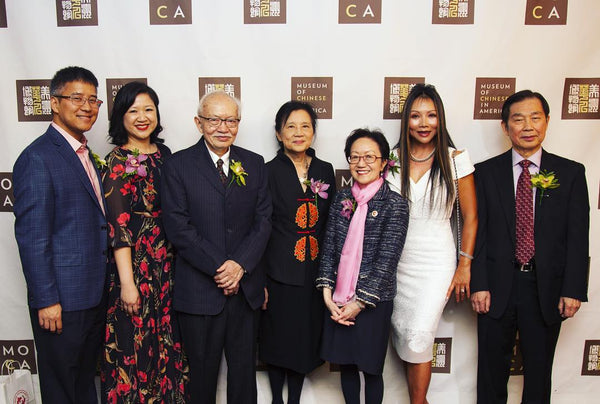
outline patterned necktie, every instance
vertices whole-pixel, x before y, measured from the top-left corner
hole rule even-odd
[[[523,169],[517,183],[516,198],[516,259],[521,264],[528,263],[534,255],[535,251],[533,224],[533,191],[531,185],[531,177],[528,168],[531,163],[529,160],[523,160],[519,163]]]
[[[221,182],[225,185],[227,181],[227,177],[224,172],[223,167],[224,162],[223,161],[222,159],[218,159],[217,162],[217,168]]]

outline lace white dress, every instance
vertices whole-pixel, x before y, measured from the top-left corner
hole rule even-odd
[[[392,339],[393,345],[401,359],[410,363],[424,363],[432,360],[433,343],[439,320],[446,302],[446,293],[456,269],[456,247],[450,221],[452,212],[446,210],[444,202],[437,200],[439,195],[444,195],[444,190],[436,189],[433,205],[430,200],[429,170],[416,183],[410,179],[410,216],[405,245],[398,265],[397,278],[397,294],[395,298],[392,319]],[[459,179],[470,174],[475,170],[468,153],[466,149],[455,157],[456,172]],[[389,175],[388,181],[392,190],[400,193],[400,179],[398,175]],[[449,149],[450,157],[454,149]]]

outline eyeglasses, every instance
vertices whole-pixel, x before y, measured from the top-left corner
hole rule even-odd
[[[347,161],[351,164],[358,164],[361,159],[363,159],[366,164],[372,164],[376,162],[376,160],[382,158],[374,155],[365,155],[361,156],[357,155],[351,155],[347,157]]]
[[[81,107],[87,102],[93,108],[99,108],[103,103],[103,101],[94,96],[87,98],[83,96],[74,94],[68,96],[60,95],[53,95],[53,97],[65,99],[69,99],[73,105]]]
[[[198,115],[198,117],[207,121],[213,127],[219,127],[224,121],[228,128],[235,128],[239,125],[240,119],[230,118],[224,119],[216,117],[206,117]]]

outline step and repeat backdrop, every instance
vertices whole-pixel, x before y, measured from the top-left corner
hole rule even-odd
[[[552,403],[597,403],[600,392],[600,266],[596,255],[600,236],[600,165],[597,157],[600,150],[600,3],[596,0],[232,0],[210,1],[174,0],[101,1],[95,0],[0,0],[0,251],[0,293],[3,304],[0,313],[0,362],[3,370],[12,359],[31,370],[37,383],[35,352],[26,304],[26,291],[13,231],[12,196],[12,167],[20,151],[43,132],[51,119],[49,83],[55,71],[70,64],[90,68],[99,79],[99,97],[106,101],[88,138],[95,152],[104,156],[111,148],[106,139],[111,103],[120,86],[132,80],[144,80],[159,93],[164,139],[173,152],[194,144],[199,138],[193,120],[200,95],[219,88],[240,98],[243,104],[240,130],[236,143],[272,159],[277,147],[273,128],[275,111],[290,98],[311,102],[320,117],[314,146],[320,158],[332,162],[337,171],[338,187],[351,184],[343,152],[344,139],[355,127],[381,128],[392,145],[398,140],[402,105],[412,85],[419,82],[434,84],[444,100],[450,133],[459,148],[468,148],[475,163],[507,150],[510,144],[501,131],[499,118],[502,102],[513,92],[527,88],[543,93],[551,105],[551,119],[544,147],[549,151],[585,163],[590,194],[591,216],[589,299],[573,320],[565,321],[556,351]],[[468,304],[448,303],[437,334],[429,401],[433,403],[474,403],[476,379],[476,319]],[[306,379],[302,403],[343,402],[337,372],[326,363]],[[384,373],[386,403],[408,402],[403,365],[390,348]],[[523,372],[517,346],[509,389],[511,403],[519,403]],[[258,376],[259,403],[271,402],[267,374],[259,369]],[[225,402],[225,380],[221,376],[219,402]]]

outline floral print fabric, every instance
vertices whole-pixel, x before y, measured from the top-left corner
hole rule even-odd
[[[184,403],[184,385],[187,380],[187,368],[172,307],[173,273],[173,251],[165,236],[161,221],[160,194],[160,170],[164,158],[171,154],[169,149],[159,144],[158,151],[138,160],[145,170],[137,170],[133,175],[126,173],[126,163],[132,152],[117,146],[107,157],[107,165],[102,178],[108,210],[110,244],[114,248],[131,247],[134,279],[140,295],[141,307],[137,315],[129,316],[121,307],[119,274],[113,261],[110,273],[104,355],[101,378],[102,382],[103,400],[109,403]]]

